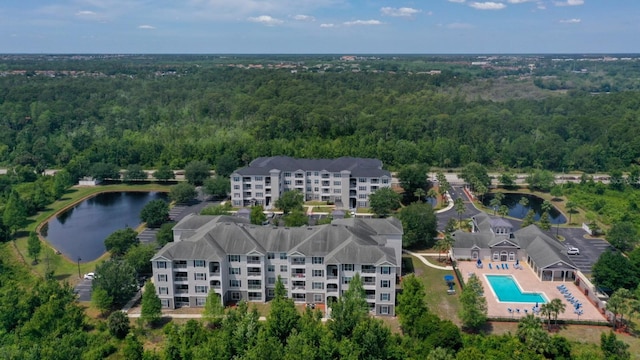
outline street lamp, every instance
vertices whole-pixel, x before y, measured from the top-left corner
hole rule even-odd
[[[78,277],[81,278],[80,263],[81,259],[79,256],[77,259],[78,273]]]

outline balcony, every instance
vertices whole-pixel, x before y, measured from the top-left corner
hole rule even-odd
[[[187,264],[186,261],[177,261],[173,263],[173,268],[176,269],[185,269],[187,268]]]
[[[178,282],[181,281],[188,281],[188,277],[186,276],[176,276],[174,279],[174,281]]]
[[[210,283],[210,287],[214,289],[219,289],[221,288],[221,284],[220,281],[211,281]]]
[[[338,288],[336,284],[327,284],[327,292],[331,293],[338,292]]]
[[[181,294],[188,294],[189,290],[188,292],[188,289],[184,290],[186,289],[178,289],[180,290],[176,290],[175,293],[176,295]]]
[[[376,270],[375,267],[371,266],[369,266],[363,265],[361,269],[361,273],[367,273],[371,274],[371,273],[375,274]]]
[[[305,262],[305,258],[292,258],[291,264],[294,265],[305,265],[306,261]]]
[[[261,290],[262,288],[262,286],[258,284],[250,284],[252,285],[248,285],[248,289],[253,290]]]
[[[248,257],[247,262],[249,264],[260,264],[261,262],[259,257]]]
[[[261,269],[259,268],[249,268],[247,274],[249,276],[261,276]]]

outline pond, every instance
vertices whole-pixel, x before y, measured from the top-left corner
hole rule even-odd
[[[113,232],[128,226],[135,228],[141,223],[139,216],[142,209],[148,202],[158,199],[167,200],[167,193],[155,192],[105,192],[85,200],[52,218],[42,229],[42,234],[52,245],[56,249],[74,261],[81,257],[81,262],[93,261],[105,253],[104,240]]]
[[[535,215],[534,217],[535,221],[539,221],[542,211],[542,205],[544,201],[542,198],[528,194],[508,193],[504,193],[505,196],[501,203],[509,208],[508,216],[515,218],[523,219],[530,209],[534,210]],[[551,224],[564,224],[567,220],[563,214],[557,210],[554,205],[549,213]],[[482,201],[483,205],[490,208],[490,203],[493,198],[494,194],[486,194]],[[526,197],[529,201],[528,205],[524,206],[519,203],[522,197]]]

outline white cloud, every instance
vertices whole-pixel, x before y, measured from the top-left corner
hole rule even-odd
[[[468,23],[461,23],[457,22],[455,23],[451,23],[446,25],[446,28],[451,29],[470,29],[474,27],[474,26]]]
[[[449,2],[458,3],[463,3],[467,0],[448,0]]]
[[[421,12],[421,10],[407,7],[396,8],[388,7],[384,7],[380,9],[382,15],[396,17],[410,17],[416,14]]]
[[[580,21],[582,20],[577,18],[573,18],[571,19],[564,19],[559,21],[560,23],[575,24],[582,22]]]
[[[312,22],[316,20],[315,17],[307,15],[297,14],[299,15],[295,15],[292,17],[294,20],[301,21],[305,21]]]
[[[556,1],[553,3],[557,6],[577,6],[582,5],[584,4],[584,0],[567,0],[563,1]]]
[[[507,0],[508,3],[515,4],[525,3],[534,1],[536,0]]]
[[[380,22],[382,21],[370,19],[372,20],[359,20],[344,22],[344,25],[348,26],[359,25],[380,25],[384,23]]]
[[[540,10],[545,10],[546,8],[546,4],[544,2],[540,1],[538,2],[537,3],[537,8]]]
[[[323,23],[319,25],[321,26],[319,27],[324,28],[332,28],[336,26],[332,23]]]
[[[79,17],[92,17],[97,15],[97,13],[92,11],[84,10],[82,10],[75,13],[75,15]]]
[[[492,2],[473,2],[468,5],[472,7],[479,10],[499,10],[503,9],[507,6],[506,5],[502,3]]]
[[[140,25],[139,24],[138,29],[148,30],[152,30],[157,29],[153,26],[149,25]]]
[[[275,18],[272,17],[268,15],[260,15],[262,16],[254,17],[249,17],[247,20],[251,22],[254,22],[263,24],[267,26],[273,26],[282,24],[283,22],[282,20]]]

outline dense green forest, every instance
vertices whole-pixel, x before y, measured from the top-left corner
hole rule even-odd
[[[379,158],[391,168],[417,162],[435,166],[454,167],[476,162],[498,168],[522,168],[535,167],[553,170],[581,170],[589,172],[625,169],[640,158],[640,142],[635,135],[639,132],[640,96],[633,91],[596,95],[580,91],[546,97],[540,100],[514,99],[499,102],[480,100],[456,90],[481,78],[495,75],[495,70],[482,71],[452,66],[438,74],[428,75],[395,71],[353,72],[310,71],[294,73],[287,69],[254,69],[240,68],[195,57],[182,63],[176,60],[130,59],[79,62],[49,61],[13,62],[4,68],[44,68],[53,71],[48,76],[29,70],[24,75],[0,76],[0,163],[6,166],[24,165],[38,169],[68,167],[74,176],[85,175],[90,164],[100,162],[126,167],[131,164],[154,167],[164,164],[177,170],[193,160],[203,160],[215,165],[223,156],[239,166],[258,156],[287,155],[302,157],[362,156]],[[62,69],[83,71],[82,76],[59,73]],[[379,61],[372,66],[385,67]]]

